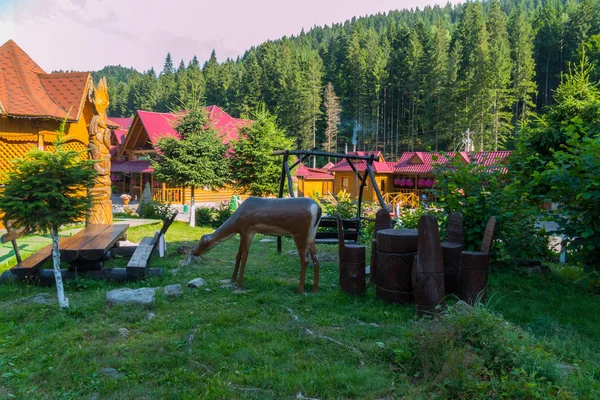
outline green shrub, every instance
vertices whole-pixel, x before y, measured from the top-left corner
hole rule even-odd
[[[351,199],[349,194],[341,190],[337,195],[329,199],[325,199],[320,202],[323,211],[323,215],[335,216],[339,213],[343,219],[351,219],[356,217],[357,209],[357,202]]]
[[[221,226],[233,213],[229,207],[229,201],[224,201],[217,207],[202,207],[196,209],[196,224],[200,226],[209,226],[215,229]]]
[[[466,250],[479,250],[488,220],[493,216],[497,217],[494,251],[496,258],[541,258],[547,255],[547,236],[535,226],[536,222],[540,215],[539,209],[529,201],[528,190],[532,183],[524,182],[511,172],[510,165],[507,172],[501,167],[493,167],[470,163],[466,164],[456,160],[436,167],[436,186],[433,191],[436,198],[436,206],[443,210],[447,216],[456,211],[463,213],[465,246]]]
[[[424,386],[441,398],[558,398],[574,398],[573,394],[560,387],[561,375],[558,367],[559,361],[553,353],[542,345],[531,335],[481,305],[472,308],[461,302],[451,307],[437,319],[421,319],[401,335],[401,345],[399,350],[394,351],[394,361],[406,377],[418,378]]]
[[[172,216],[173,212],[172,208],[170,203],[165,203],[161,201],[156,200],[149,203],[143,205],[139,213],[140,218],[157,219],[166,219]]]

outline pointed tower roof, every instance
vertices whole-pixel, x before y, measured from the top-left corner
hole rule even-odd
[[[79,119],[88,94],[91,87],[92,80],[89,72],[77,72],[48,74],[11,39],[0,47],[0,114],[17,117],[62,119],[66,117],[71,121]]]

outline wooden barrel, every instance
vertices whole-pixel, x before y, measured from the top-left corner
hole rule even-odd
[[[441,243],[445,281],[445,292],[446,296],[450,294],[458,295],[458,279],[462,256],[463,245],[459,243],[449,242],[443,242]]]
[[[445,292],[444,273],[438,225],[433,215],[424,215],[419,219],[418,230],[419,228],[418,250],[418,254],[414,261],[412,277],[417,313],[421,315],[437,313],[436,308],[439,305],[445,307]]]
[[[488,270],[490,257],[489,253],[473,251],[462,251],[462,263],[459,274],[459,297],[467,303],[472,305],[478,300],[485,303],[487,296]]]
[[[411,277],[413,261],[416,254],[418,241],[417,231],[413,229],[384,229],[377,232],[377,265],[375,278],[376,288],[376,296],[390,303],[401,303],[412,302],[414,298]]]

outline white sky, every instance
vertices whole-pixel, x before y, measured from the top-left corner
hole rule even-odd
[[[268,40],[296,34],[303,28],[308,31],[312,26],[342,22],[355,16],[362,16],[397,9],[419,7],[436,4],[444,5],[447,0],[303,0],[299,1],[279,0],[223,0],[219,1],[189,0],[0,0],[0,45],[11,38],[21,47],[47,72],[54,70],[97,70],[106,65],[132,66],[139,70],[145,70],[153,66],[159,72],[162,68],[167,51],[171,53],[176,67],[182,58],[187,63],[195,54],[203,64],[214,47],[219,61],[240,56],[250,47]]]

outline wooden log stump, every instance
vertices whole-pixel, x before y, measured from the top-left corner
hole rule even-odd
[[[415,297],[417,312],[419,316],[430,314],[436,314],[436,307],[439,305],[445,308],[445,285],[443,264],[438,225],[433,215],[425,215],[420,218],[418,226],[418,253],[414,260],[412,276],[412,280]]]
[[[375,283],[375,279],[377,267],[377,232],[384,229],[392,229],[392,223],[390,213],[385,209],[380,209],[376,214],[375,221],[375,225],[374,232],[375,236],[372,240],[371,245],[371,255],[370,266],[369,283],[371,284]]]
[[[339,254],[339,282],[341,290],[350,294],[359,294],[361,295],[366,293],[366,287],[365,278],[366,274],[365,267],[365,263],[366,250],[364,245],[345,244],[345,238],[343,228],[343,221],[338,214],[337,219],[338,232]]]
[[[411,277],[413,262],[417,250],[418,240],[417,230],[411,229],[382,229],[377,234],[377,266],[375,279],[376,285],[376,296],[390,303],[405,303],[414,301],[414,297]]]

